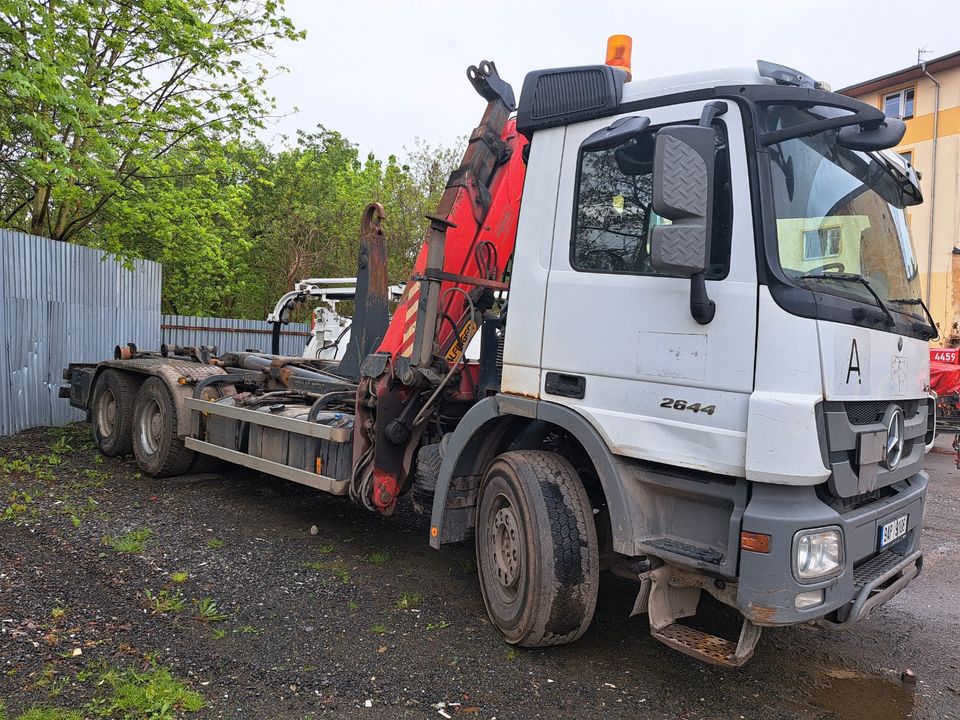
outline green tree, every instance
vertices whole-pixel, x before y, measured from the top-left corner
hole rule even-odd
[[[243,264],[252,244],[249,239],[246,203],[250,193],[240,165],[233,158],[242,144],[203,142],[169,152],[158,165],[159,175],[150,179],[133,179],[125,189],[123,200],[108,203],[91,227],[87,243],[125,257],[140,257],[160,262],[163,267],[162,307],[164,312],[191,315],[232,316],[242,306],[245,290]]]
[[[274,105],[263,89],[268,72],[260,57],[278,40],[303,38],[284,13],[282,0],[0,0],[0,208],[3,224],[68,242],[78,240],[110,204],[138,201],[151,183],[175,177],[182,169],[180,160],[166,160],[175,151],[236,137],[259,125]],[[115,218],[135,210],[114,209]]]
[[[351,276],[355,275],[361,213],[368,202],[377,201],[384,205],[387,218],[384,225],[388,246],[389,277],[395,282],[405,281],[428,226],[424,214],[434,211],[447,178],[461,154],[458,148],[434,147],[418,142],[413,151],[407,151],[404,163],[393,154],[384,162],[370,155],[362,161],[355,145],[338,133],[320,126],[313,132],[299,132],[296,143],[272,152],[260,143],[246,146],[240,156],[249,193],[246,212],[251,246],[244,261],[244,298],[235,311],[247,317],[260,317],[299,279],[322,276]]]

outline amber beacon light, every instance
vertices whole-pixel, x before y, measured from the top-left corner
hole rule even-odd
[[[617,67],[623,69],[627,74],[628,80],[632,79],[631,61],[632,45],[632,38],[627,35],[618,34],[610,36],[607,42],[606,59],[605,63],[613,67]]]

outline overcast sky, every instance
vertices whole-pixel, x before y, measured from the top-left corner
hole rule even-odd
[[[372,150],[381,158],[411,146],[417,136],[432,144],[452,142],[476,126],[485,104],[466,81],[465,68],[484,59],[492,60],[518,95],[525,73],[533,69],[603,62],[607,36],[619,32],[633,36],[633,74],[636,79],[725,66],[751,65],[759,58],[789,65],[837,88],[915,64],[918,48],[927,47],[930,58],[960,50],[960,3],[955,0],[813,0],[806,2],[735,0],[704,2],[697,0],[585,0],[452,2],[437,0],[287,0],[287,11],[297,26],[307,31],[306,41],[278,45],[274,59],[290,71],[271,80],[269,88],[282,112],[292,113],[268,127],[265,140],[322,125],[340,131],[365,152]]]

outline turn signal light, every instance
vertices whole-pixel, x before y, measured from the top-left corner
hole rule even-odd
[[[631,61],[632,47],[632,38],[627,35],[618,34],[610,36],[607,42],[606,57],[605,63],[610,66],[623,69],[627,74],[627,81],[632,79]]]
[[[740,535],[740,545],[741,549],[759,553],[769,554],[770,550],[770,536],[766,534],[742,531]]]

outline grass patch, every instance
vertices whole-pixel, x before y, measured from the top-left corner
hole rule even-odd
[[[205,706],[204,697],[197,692],[189,689],[166,669],[153,666],[142,672],[129,669],[121,671],[109,670],[101,676],[100,682],[109,689],[108,697],[94,702],[92,708],[100,717],[139,718],[149,718],[153,720],[166,720],[174,718],[182,712],[191,713],[197,712]]]
[[[436,622],[428,622],[426,628],[428,630],[435,630],[444,629],[450,626],[450,623],[445,619],[441,619]]]
[[[82,712],[55,707],[39,706],[35,705],[22,714],[18,716],[16,720],[83,720]],[[0,711],[0,720],[6,720],[7,716],[4,712]]]
[[[90,664],[76,674],[76,679],[81,683],[95,682],[96,696],[92,701],[79,710],[42,705],[34,705],[14,720],[84,720],[90,718],[120,718],[132,720],[173,720],[187,713],[194,713],[206,706],[202,694],[190,689],[171,674],[169,670],[152,663],[144,670],[110,668],[104,663]],[[0,701],[0,720],[8,720],[9,716]]]
[[[401,610],[406,610],[418,608],[422,601],[421,595],[414,593],[408,593],[404,592],[398,600],[396,604],[396,607]]]
[[[225,546],[224,541],[220,539],[215,538],[207,541],[207,547],[211,549],[219,549]]]
[[[220,622],[228,619],[229,615],[221,611],[213,598],[207,597],[200,600],[195,600],[195,618],[203,622]]]
[[[348,601],[347,606],[350,611],[354,611],[358,610],[359,606],[359,604],[355,601],[352,600]]]
[[[155,595],[149,589],[145,591],[145,596],[148,603],[152,608],[154,614],[163,614],[169,612],[178,612],[183,610],[186,605],[186,601],[179,590],[172,592],[165,589],[160,591]]]
[[[171,573],[170,577],[171,581],[175,584],[182,584],[186,582],[189,578],[189,574],[184,571],[179,571]]]
[[[372,626],[371,630],[374,634],[381,635],[386,634],[387,630],[387,626],[383,624],[377,624]]]
[[[386,564],[390,559],[390,554],[386,552],[375,552],[369,555],[367,559],[370,563],[376,566],[382,566]]]
[[[151,539],[154,534],[152,530],[147,528],[136,530],[132,530],[117,538],[107,536],[103,538],[103,543],[117,552],[131,554],[137,554],[144,551],[147,541]]]
[[[262,629],[258,629],[250,625],[242,625],[236,631],[242,634],[247,634],[258,635],[264,631]]]
[[[335,549],[335,545],[324,545],[317,548],[321,555],[327,555],[333,553]]]
[[[66,608],[59,606],[55,606],[51,611],[51,618],[56,619],[54,620],[63,618],[66,614]]]

